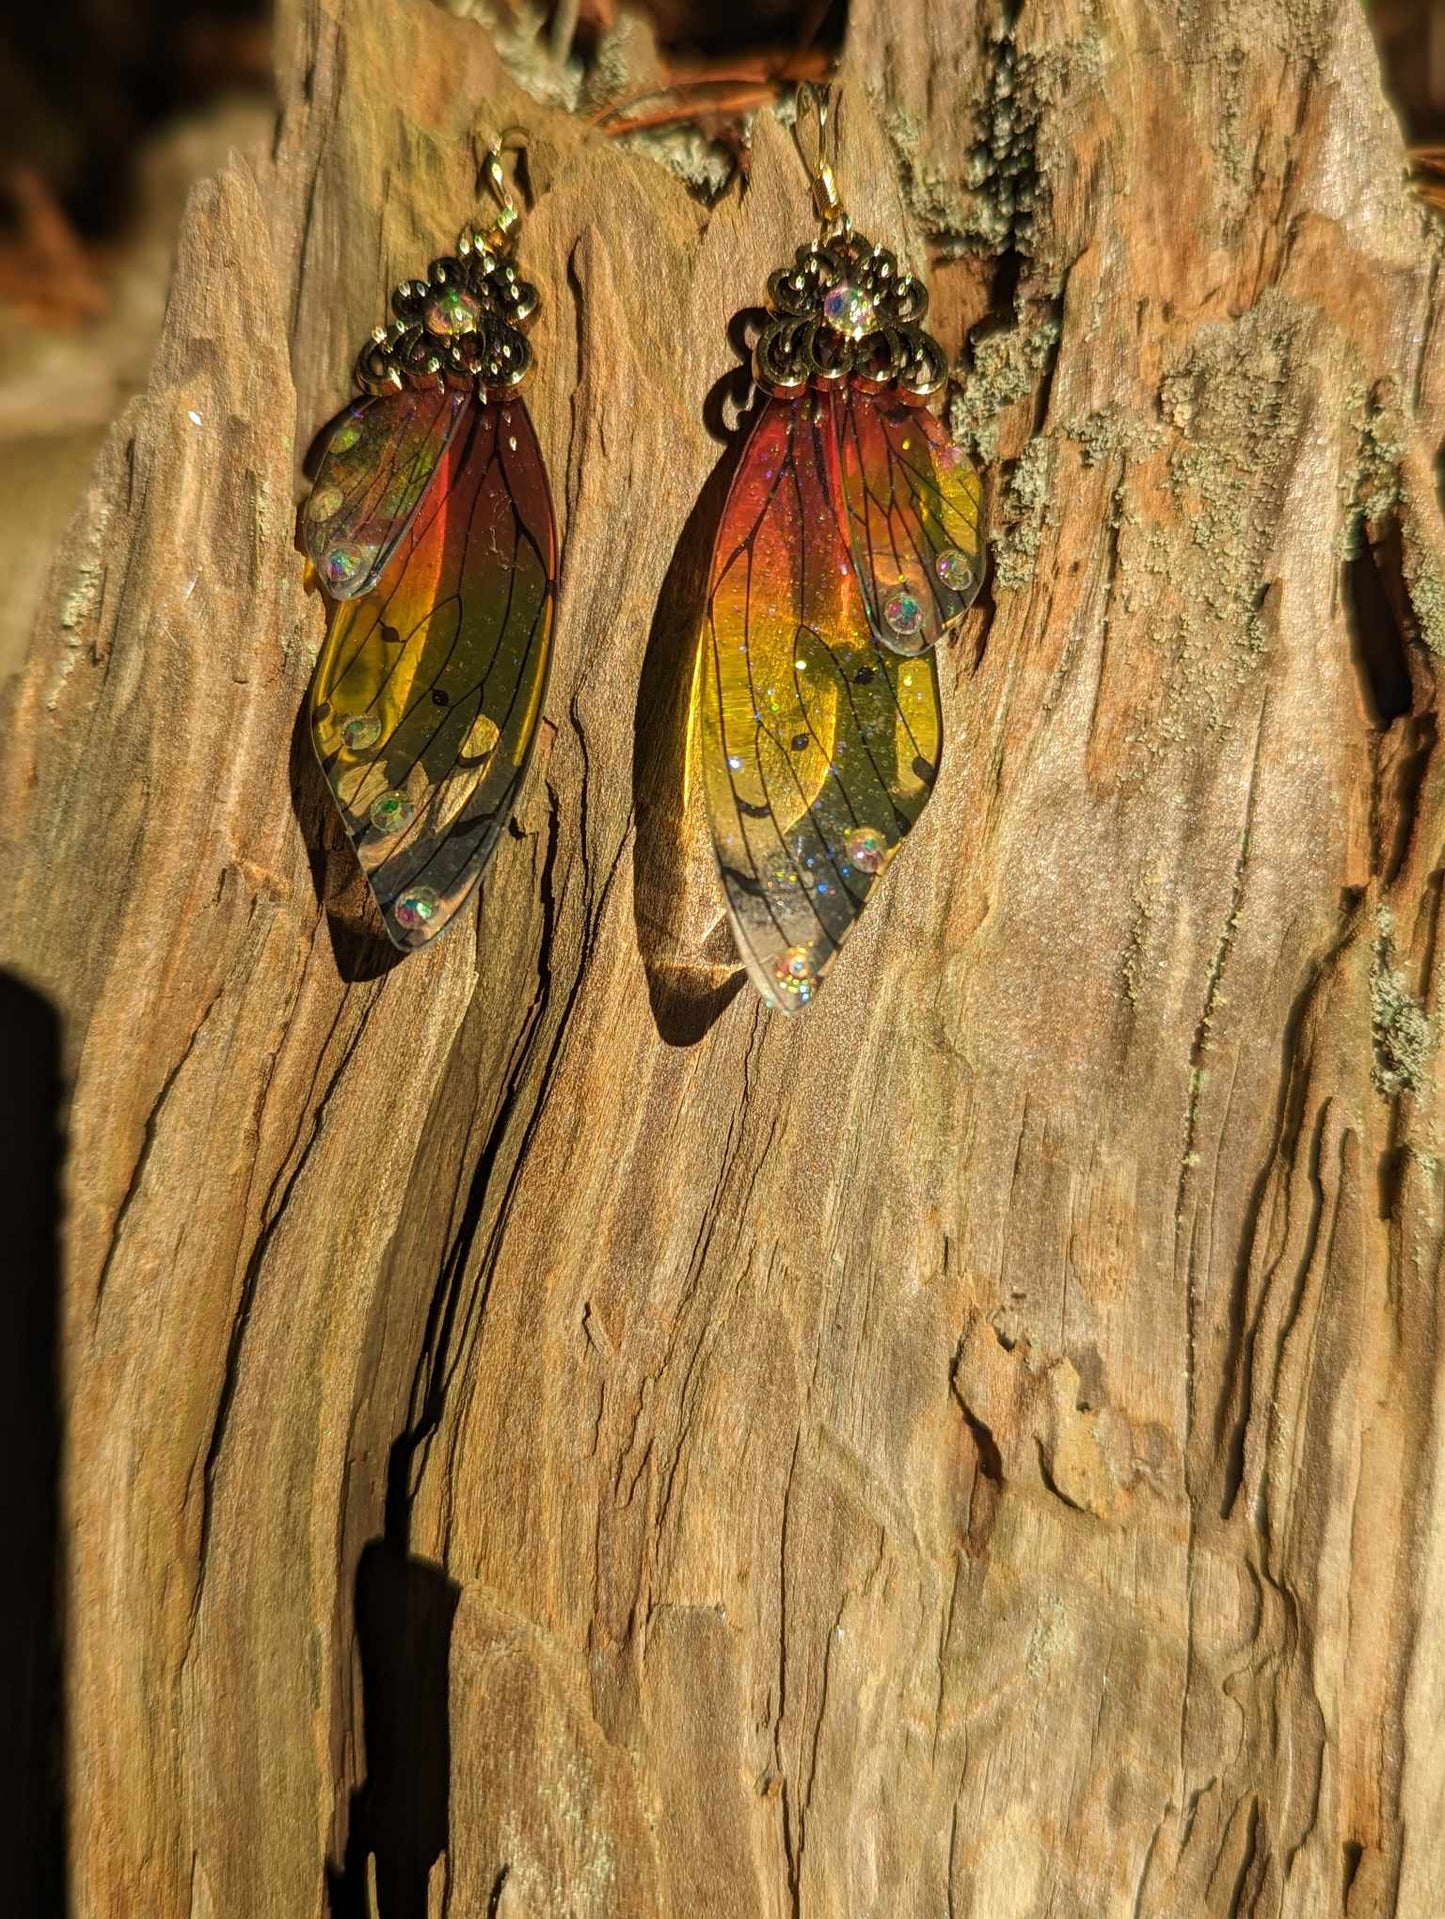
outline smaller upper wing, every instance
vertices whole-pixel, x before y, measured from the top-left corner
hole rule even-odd
[[[471,397],[468,391],[406,388],[351,403],[335,421],[302,517],[303,542],[329,596],[337,600],[355,599],[374,585],[407,530]]]
[[[892,652],[912,657],[933,647],[961,617],[978,592],[984,575],[981,478],[964,452],[952,443],[939,421],[923,407],[909,406],[851,385],[832,398],[839,441],[842,491],[850,545],[875,635]]]

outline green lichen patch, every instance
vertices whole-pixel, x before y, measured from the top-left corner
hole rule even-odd
[[[1016,4],[988,31],[982,85],[976,112],[976,136],[968,156],[962,201],[950,184],[943,196],[936,175],[932,181],[913,163],[916,188],[925,202],[942,203],[956,247],[1001,256],[1010,252],[1030,261],[1044,252],[1048,226],[1049,120],[1054,109],[1080,87],[1100,84],[1103,71],[1103,41],[1092,31],[1073,42],[1036,49],[1019,44],[1018,22],[1021,9]],[[909,164],[907,139],[898,137],[900,156]]]
[[[1162,428],[1119,406],[1110,406],[1065,424],[1065,435],[1080,447],[1080,464],[1087,470],[1098,468],[1117,459],[1117,469],[1108,507],[1108,520],[1111,531],[1140,525],[1140,516],[1129,502],[1129,478],[1132,465],[1155,452],[1163,440]],[[1167,571],[1162,562],[1157,569],[1160,578]],[[1152,557],[1146,547],[1143,554],[1146,562]],[[1127,597],[1131,590],[1127,585],[1123,591]]]
[[[491,0],[440,0],[446,11],[458,18],[475,20],[486,28],[507,71],[531,97],[542,103],[576,111],[582,98],[586,73],[581,62],[569,53],[558,54],[553,48],[547,11],[532,0],[523,0],[515,7],[497,7]]]
[[[1419,635],[1433,655],[1445,657],[1445,584],[1436,553],[1421,535],[1413,509],[1405,514],[1402,526],[1403,573]]]
[[[656,85],[660,72],[654,36],[645,17],[624,7],[599,41],[589,63],[569,48],[554,43],[555,14],[527,0],[516,6],[499,6],[492,0],[440,0],[446,10],[457,17],[475,20],[486,28],[508,73],[534,100],[575,113],[594,113],[641,87]],[[737,172],[737,158],[727,147],[687,125],[642,129],[620,136],[618,143],[667,167],[710,204],[730,185]]]
[[[724,193],[737,173],[737,161],[727,148],[691,127],[643,129],[620,136],[618,144],[658,162],[680,177],[702,200],[711,205]]]
[[[1162,441],[1162,431],[1157,425],[1146,421],[1120,407],[1112,406],[1093,411],[1081,419],[1068,423],[1064,431],[1079,445],[1082,465],[1087,469],[1100,466],[1117,453],[1139,458],[1155,450]]]
[[[1175,435],[1168,462],[1168,482],[1197,557],[1190,583],[1190,609],[1222,639],[1252,657],[1264,652],[1267,637],[1262,615],[1266,562],[1276,534],[1282,491],[1305,418],[1298,377],[1304,316],[1286,297],[1271,292],[1239,320],[1201,328],[1183,365],[1161,383],[1160,411]]]
[[[973,206],[968,190],[954,174],[930,160],[924,150],[924,131],[918,120],[901,106],[878,97],[875,101],[896,154],[905,203],[941,258],[955,258],[970,250],[974,232]]]
[[[1138,1006],[1147,975],[1151,971],[1163,971],[1157,960],[1151,966],[1147,957],[1162,890],[1157,878],[1144,876],[1136,887],[1132,899],[1133,917],[1121,964],[1121,977],[1125,997],[1132,1006]]]
[[[1040,189],[1036,145],[1041,108],[1036,61],[1021,57],[1016,42],[1016,22],[1011,17],[994,29],[988,51],[977,138],[969,156],[966,181],[970,195],[962,238],[974,247],[998,255],[1012,251],[1028,257],[1033,253]]]
[[[1344,515],[1339,552],[1347,562],[1364,552],[1369,527],[1380,525],[1397,512],[1401,497],[1401,467],[1408,432],[1393,382],[1383,382],[1370,392],[1358,381],[1349,390],[1346,406],[1346,434],[1353,439],[1353,454],[1340,478]]]
[[[1395,1098],[1406,1092],[1418,1092],[1424,1084],[1436,1041],[1435,1025],[1422,1002],[1411,990],[1407,979],[1397,962],[1393,914],[1384,906],[1376,911],[1371,980],[1371,1008],[1374,1051],[1374,1084],[1383,1097]]]
[[[1200,327],[1159,389],[1157,419],[1117,404],[1065,422],[1064,431],[1079,448],[1081,469],[1106,467],[1114,481],[1108,517],[1117,557],[1117,579],[1108,614],[1140,659],[1138,718],[1125,734],[1136,755],[1130,775],[1173,746],[1234,723],[1243,691],[1257,676],[1274,634],[1275,546],[1309,420],[1320,342],[1318,317],[1273,291],[1239,319]]]
[[[1345,562],[1355,559],[1392,527],[1399,528],[1402,576],[1417,634],[1432,654],[1445,658],[1445,583],[1438,539],[1439,513],[1432,486],[1422,480],[1419,461],[1410,451],[1411,428],[1392,376],[1369,390],[1359,381],[1348,390],[1345,434],[1353,449],[1341,473],[1342,523],[1339,552]]]
[[[957,381],[949,405],[949,425],[954,438],[975,452],[985,465],[997,458],[1000,417],[1007,409],[1032,394],[1046,374],[1060,339],[1060,319],[1052,305],[1021,306],[1012,324],[998,324],[977,331],[970,343],[968,368]]]
[[[98,607],[105,578],[104,566],[98,561],[83,560],[77,567],[73,583],[61,604],[60,625],[67,630],[73,631],[88,622]]]
[[[1037,436],[1028,443],[998,495],[990,534],[995,590],[1018,592],[1032,583],[1038,555],[1046,528],[1057,523],[1052,513],[1052,496],[1057,467],[1058,442],[1050,436]]]
[[[1261,139],[1269,137],[1268,123],[1274,99],[1265,92],[1271,55],[1313,67],[1324,57],[1339,11],[1338,0],[1251,0],[1247,8],[1205,5],[1202,0],[1175,0],[1175,10],[1190,65],[1210,79],[1212,97],[1208,131],[1218,178],[1219,202],[1226,230],[1238,229],[1265,173],[1261,163]],[[1273,134],[1281,140],[1288,138],[1280,127]]]

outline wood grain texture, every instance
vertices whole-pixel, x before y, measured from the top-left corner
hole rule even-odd
[[[76,1915],[248,1915],[903,1916],[1433,1915],[1445,1908],[1445,1378],[1436,1294],[1445,1226],[1437,1018],[1445,800],[1434,713],[1445,643],[1445,557],[1434,467],[1445,429],[1438,234],[1411,199],[1356,0],[1066,0],[953,8],[854,0],[843,171],[860,226],[932,272],[938,330],[965,358],[962,423],[993,458],[994,578],[943,664],[947,746],[937,794],[812,1010],[787,1024],[734,988],[704,842],[679,797],[690,639],[726,467],[703,403],[737,364],[726,329],[811,226],[786,132],[758,124],[748,185],[706,208],[665,168],[520,95],[482,26],[413,0],[291,0],[280,17],[278,137],[194,192],[151,384],[117,425],[59,559],[25,672],[8,697],[0,826],[5,960],[63,1013],[69,1095],[62,1320],[70,1871]],[[469,210],[473,137],[521,119],[531,134],[523,268],[544,292],[531,399],[563,536],[556,663],[536,763],[473,913],[436,948],[385,971],[297,725],[324,618],[293,543],[301,463],[393,281],[445,246]]]

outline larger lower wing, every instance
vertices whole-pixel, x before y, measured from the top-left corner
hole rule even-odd
[[[795,401],[768,399],[750,435],[730,491],[716,543],[695,685],[693,759],[703,788],[733,930],[750,975],[767,1002],[787,1012],[806,1004],[895,851],[922,811],[937,775],[942,725],[934,660],[900,658],[876,640],[847,540],[833,397],[808,395]]]

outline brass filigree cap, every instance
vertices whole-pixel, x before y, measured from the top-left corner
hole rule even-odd
[[[502,397],[519,387],[531,365],[533,352],[523,332],[537,309],[537,289],[519,277],[511,258],[488,243],[490,236],[468,231],[461,236],[455,254],[432,261],[425,279],[403,281],[394,291],[391,302],[395,319],[375,332],[357,359],[356,378],[362,389],[375,395],[402,386],[474,386],[485,394]]]
[[[940,344],[921,326],[929,298],[921,280],[899,269],[895,255],[848,228],[798,250],[793,267],[777,269],[767,283],[771,317],[754,348],[754,370],[759,386],[779,397],[793,397],[811,386],[825,388],[853,379],[872,390],[892,389],[904,400],[924,401],[944,384],[948,367]]]

